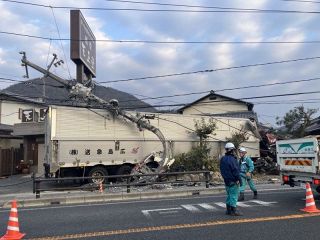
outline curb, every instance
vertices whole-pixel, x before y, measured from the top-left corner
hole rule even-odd
[[[39,199],[27,199],[21,200],[17,199],[18,207],[38,207],[58,205],[78,204],[82,204],[99,203],[120,201],[133,200],[157,199],[166,198],[182,197],[204,195],[208,195],[217,194],[225,191],[225,188],[214,188],[210,189],[204,188],[206,189],[183,190],[175,191],[151,192],[129,193],[116,193],[112,194],[108,193],[98,193],[95,195],[81,195],[75,196],[53,197],[43,197]],[[5,201],[0,208],[5,209],[11,208],[11,201]]]

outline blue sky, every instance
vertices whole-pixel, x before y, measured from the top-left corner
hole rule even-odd
[[[259,42],[272,41],[297,42],[316,41],[320,40],[319,23],[320,13],[247,13],[159,12],[123,11],[81,10],[97,39],[124,40],[183,41],[258,42],[254,44],[230,44],[226,43],[212,44],[183,44],[179,43],[161,44],[97,42],[97,82],[102,82],[115,80],[221,68],[320,56],[320,43],[307,43],[265,44]],[[152,97],[223,89],[228,88],[308,79],[320,77],[319,69],[320,59],[306,61],[228,70],[214,72],[144,80],[104,84],[102,85],[130,93]],[[75,78],[75,67],[69,56],[69,41],[53,41],[0,34],[0,77],[23,80],[24,70],[20,65],[20,56],[18,52],[22,50],[26,51],[28,59],[44,67],[48,64],[54,52],[68,64],[52,70],[64,78]],[[45,8],[4,1],[0,1],[2,20],[0,24],[0,31],[54,38],[59,38],[57,27],[61,38],[69,38],[69,9]],[[214,1],[204,0],[184,0],[183,5],[193,5],[236,8],[291,10],[310,12],[320,11],[320,4],[304,1],[260,0],[218,0]],[[264,123],[274,123],[275,116],[280,116],[303,101],[306,108],[319,108],[320,94],[313,94],[250,100],[255,105],[254,109],[258,114],[259,120]],[[100,0],[66,0],[44,1],[26,0],[26,2],[55,6],[114,8],[161,9],[209,10],[211,8],[195,8],[164,6]],[[218,92],[220,94],[235,98],[315,91],[320,90],[320,80],[239,90]],[[151,100],[145,100],[151,104],[163,104],[186,103],[196,100],[204,95],[193,95],[189,96]],[[146,0],[143,2],[158,3],[182,4],[177,0]],[[13,82],[0,82],[1,89],[9,86]],[[30,78],[41,76],[36,71],[30,71]],[[273,101],[278,104],[269,104]]]

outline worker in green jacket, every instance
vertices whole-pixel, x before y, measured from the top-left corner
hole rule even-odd
[[[244,147],[240,147],[239,150],[240,159],[239,160],[240,169],[240,173],[242,184],[239,189],[240,193],[238,200],[239,201],[243,201],[244,199],[244,193],[246,186],[247,181],[248,183],[250,188],[253,192],[254,196],[252,197],[255,199],[257,199],[257,191],[253,181],[252,178],[253,173],[254,169],[254,165],[252,160],[250,157],[246,156],[247,151],[246,150]]]

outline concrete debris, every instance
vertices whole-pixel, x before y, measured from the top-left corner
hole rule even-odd
[[[270,178],[268,181],[272,183],[279,183],[280,181],[280,179],[276,178]]]
[[[259,173],[266,173],[275,175],[279,174],[279,169],[277,168],[277,164],[276,160],[270,157],[263,157],[265,158],[261,158],[257,159],[255,163],[254,162],[255,167],[255,171]]]

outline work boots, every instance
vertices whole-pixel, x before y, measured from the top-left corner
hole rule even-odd
[[[257,199],[258,198],[258,194],[257,191],[252,192],[254,193],[253,199]]]
[[[238,201],[244,201],[244,192],[240,192],[240,194],[238,198]]]
[[[226,208],[227,210],[226,211],[226,215],[231,215],[232,212],[231,207],[230,205],[226,204]]]
[[[236,208],[237,207],[232,207],[231,205],[231,214],[229,215],[234,216],[243,216],[243,214],[239,212]]]

